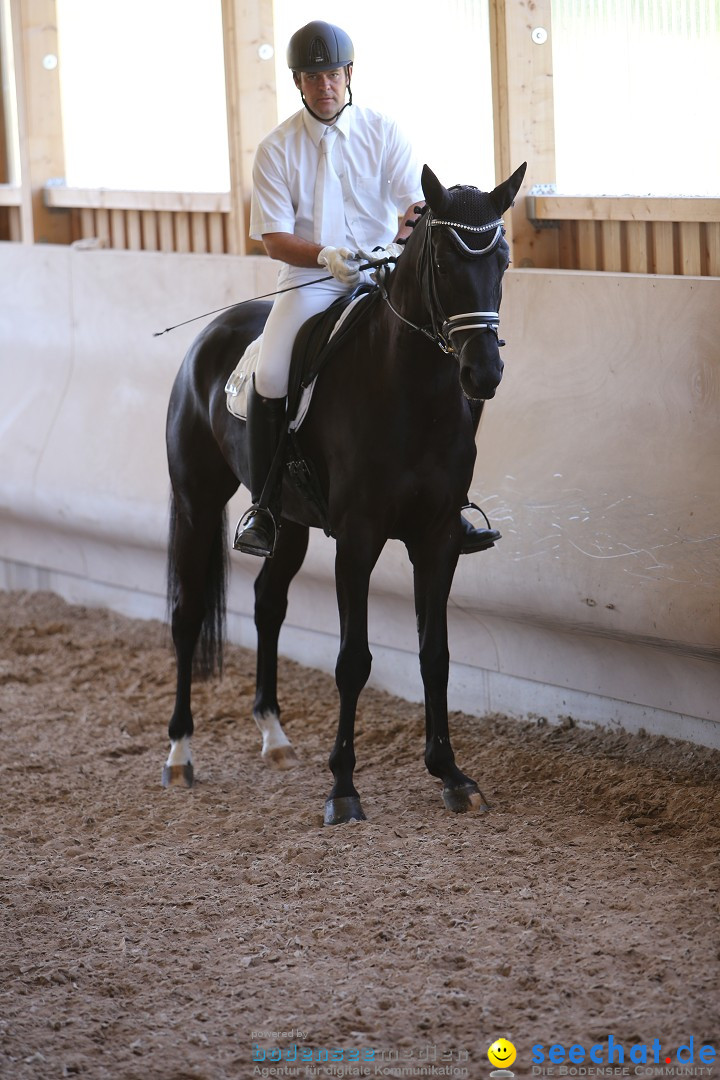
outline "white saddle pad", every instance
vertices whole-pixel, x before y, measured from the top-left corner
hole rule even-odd
[[[262,335],[249,344],[233,372],[227,381],[225,388],[227,408],[231,414],[242,420],[247,419],[247,398],[253,375],[257,367],[262,339]],[[315,385],[314,381],[303,390],[296,416],[289,425],[291,431],[298,430],[307,414]],[[332,331],[330,339],[336,334],[351,310],[369,294],[363,294],[356,298],[344,309]]]

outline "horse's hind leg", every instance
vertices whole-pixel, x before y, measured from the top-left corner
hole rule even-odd
[[[256,694],[253,715],[263,738],[262,757],[272,768],[291,768],[297,761],[297,756],[280,723],[280,711],[277,698],[277,666],[279,633],[286,614],[289,585],[301,566],[307,550],[309,534],[309,528],[292,522],[284,521],[280,530],[273,558],[267,559],[255,583],[255,622],[257,630],[257,667]]]
[[[172,502],[168,560],[168,597],[171,610],[171,626],[177,666],[175,707],[168,729],[171,744],[169,756],[163,770],[162,781],[164,786],[192,786],[194,777],[190,742],[194,727],[191,705],[192,673],[205,677],[221,669],[225,605],[225,590],[227,567],[227,548],[225,502],[238,482],[229,478],[225,489],[211,501],[185,498]]]
[[[408,548],[414,568],[415,601],[418,627],[420,664],[425,694],[426,734],[425,762],[429,772],[443,781],[443,800],[446,807],[456,813],[490,809],[477,784],[457,767],[450,740],[447,703],[449,663],[447,620],[447,604],[457,559],[456,551],[436,537],[437,542],[426,542],[421,546]]]

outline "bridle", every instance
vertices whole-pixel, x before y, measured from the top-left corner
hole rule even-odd
[[[438,219],[428,210],[425,219],[425,232],[420,262],[420,279],[423,304],[430,316],[430,326],[423,327],[408,320],[395,309],[390,301],[384,281],[380,282],[384,300],[399,319],[434,342],[444,353],[451,355],[457,355],[451,336],[462,331],[473,330],[493,333],[501,346],[506,343],[499,339],[499,313],[495,311],[475,311],[446,316],[439,299],[435,276],[435,265],[431,229],[439,227],[450,228],[455,243],[466,258],[483,257],[494,251],[501,241],[505,231],[503,221],[499,218],[481,226],[471,226],[458,222]],[[488,233],[494,230],[492,238],[485,247],[478,249],[468,247],[458,233],[458,229],[475,233]]]

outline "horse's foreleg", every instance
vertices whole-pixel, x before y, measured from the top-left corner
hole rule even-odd
[[[365,820],[358,793],[354,787],[353,776],[355,766],[354,733],[357,702],[370,674],[372,658],[369,648],[367,626],[368,596],[370,575],[382,548],[382,543],[374,542],[370,536],[362,536],[359,527],[347,539],[338,537],[336,561],[336,583],[341,629],[341,643],[336,666],[336,682],[340,696],[340,712],[336,740],[328,762],[335,781],[325,806],[324,824],[328,825],[337,824],[352,820]]]
[[[255,622],[257,630],[257,668],[256,693],[253,714],[263,739],[262,757],[273,768],[291,768],[297,761],[297,756],[280,723],[280,711],[277,698],[277,667],[279,634],[286,614],[288,591],[291,581],[302,565],[308,546],[309,528],[285,520],[280,528],[273,558],[266,560],[255,582]]]
[[[422,550],[411,550],[414,572],[415,603],[418,623],[420,664],[425,694],[426,738],[425,762],[429,772],[443,781],[443,800],[447,808],[457,813],[473,810],[488,810],[488,805],[477,785],[457,767],[450,740],[447,703],[449,663],[447,620],[447,604],[457,559],[455,549],[443,551],[442,544],[425,544]]]

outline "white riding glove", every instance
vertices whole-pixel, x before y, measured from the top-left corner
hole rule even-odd
[[[326,245],[320,252],[317,259],[318,264],[327,268],[332,276],[342,284],[348,286],[354,286],[358,284],[361,277],[359,269],[359,263],[352,252],[346,248],[337,248]]]

